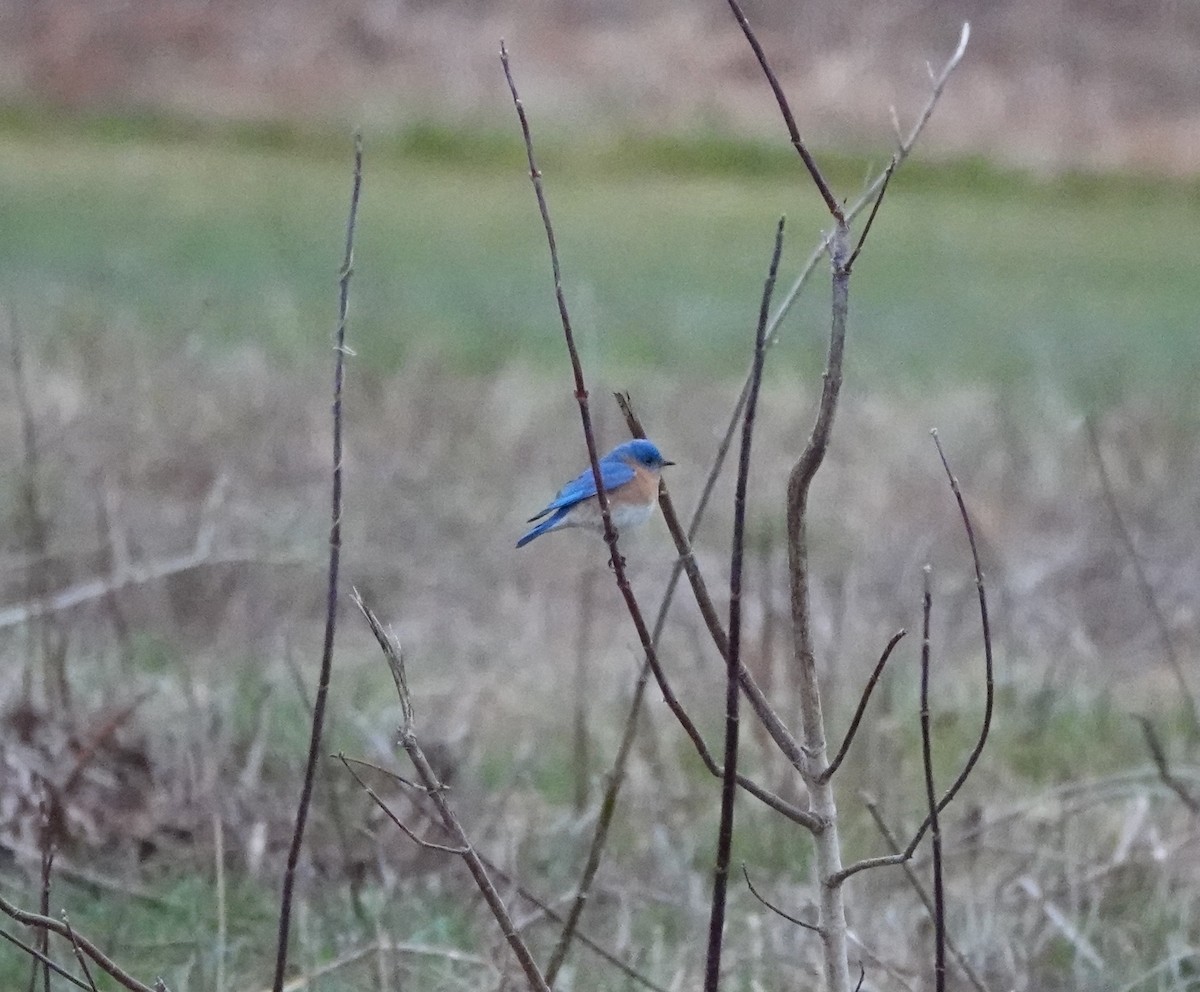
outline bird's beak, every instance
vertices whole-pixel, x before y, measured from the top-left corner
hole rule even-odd
[[[662,466],[665,467],[673,466],[677,464],[672,461],[665,460],[662,462]]]

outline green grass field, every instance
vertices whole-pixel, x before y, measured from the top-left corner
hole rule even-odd
[[[1005,390],[1058,389],[1077,402],[1102,402],[1140,392],[1189,394],[1200,367],[1193,260],[1200,254],[1200,201],[1195,186],[1092,178],[1041,182],[964,162],[942,167],[913,164],[896,179],[853,287],[851,374],[877,384],[982,383]],[[48,342],[98,326],[116,327],[202,350],[253,340],[280,358],[297,354],[331,319],[349,182],[349,139],[274,131],[186,133],[180,126],[79,125],[55,128],[12,118],[0,136],[0,296]],[[815,194],[787,148],[713,140],[601,142],[550,134],[542,159],[572,310],[586,357],[612,368],[663,368],[679,374],[723,374],[744,364],[775,218],[788,215],[784,286],[811,250],[824,222]],[[542,232],[516,137],[418,130],[402,136],[366,137],[366,175],[354,288],[353,337],[367,367],[391,370],[415,352],[433,354],[453,368],[484,372],[511,361],[559,369],[561,344]],[[821,357],[827,310],[825,286],[813,285],[785,324],[783,363],[811,374]],[[838,191],[851,198],[878,164],[837,157],[830,167]]]

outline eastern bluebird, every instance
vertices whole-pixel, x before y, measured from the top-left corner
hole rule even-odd
[[[661,469],[674,463],[664,459],[658,448],[650,440],[636,439],[619,445],[599,460],[600,472],[609,504],[612,522],[619,530],[646,522],[657,504]],[[516,547],[520,548],[539,536],[550,531],[568,527],[582,527],[602,531],[603,525],[593,471],[590,466],[576,478],[562,487],[549,505],[530,519],[530,523],[545,518],[518,540]]]

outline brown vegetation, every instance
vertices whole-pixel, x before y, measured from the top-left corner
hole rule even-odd
[[[0,96],[9,101],[36,100],[71,110],[180,112],[206,119],[317,119],[382,128],[416,119],[453,119],[494,125],[506,112],[493,50],[503,36],[525,65],[525,95],[544,117],[597,131],[611,126],[674,130],[709,126],[774,134],[777,123],[763,97],[762,82],[747,48],[729,32],[724,4],[698,5],[688,0],[651,4],[588,0],[405,2],[284,0],[250,3],[227,0],[144,0],[115,6],[76,0],[46,4],[20,1],[0,7]],[[1120,167],[1186,176],[1200,168],[1200,123],[1195,100],[1200,62],[1200,8],[1191,3],[1064,0],[839,3],[760,0],[747,10],[774,52],[788,92],[805,94],[806,135],[819,146],[874,141],[890,126],[886,106],[909,107],[921,101],[928,82],[919,68],[951,45],[963,20],[974,24],[973,54],[926,138],[926,151],[979,154],[1039,169]]]

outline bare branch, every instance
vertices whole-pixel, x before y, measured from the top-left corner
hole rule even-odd
[[[541,174],[536,165],[528,120],[510,71],[507,50],[501,43],[501,60],[522,130],[530,171],[550,250],[556,297],[575,382],[575,390],[605,528],[605,537],[610,549],[610,561],[618,586],[638,635],[640,643],[666,703],[689,737],[705,765],[713,775],[721,774],[699,731],[669,685],[658,659],[654,642],[626,574],[624,562],[617,549],[617,534],[612,525],[607,499],[600,473],[585,384],[563,292],[555,238],[544,193]],[[815,827],[818,822],[792,807],[795,813]],[[788,804],[780,800],[772,808],[787,808]]]
[[[51,931],[70,940],[74,933],[73,940],[89,958],[123,987],[133,992],[154,992],[151,986],[146,985],[131,975],[102,951],[89,939],[68,927],[64,922],[51,917],[22,910],[0,896],[0,911],[23,925]]]
[[[62,915],[63,923],[67,928],[76,958],[83,972],[91,992],[97,991],[87,960],[72,929],[65,911]],[[224,986],[218,985],[219,990]],[[72,978],[75,983],[80,984]]]
[[[419,744],[412,727],[412,709],[404,675],[403,656],[397,641],[386,632],[373,613],[356,591],[354,595],[354,602],[366,619],[387,661],[400,694],[406,722],[399,739],[437,811],[443,826],[461,849],[461,855],[491,912],[519,963],[533,992],[550,992],[550,989],[489,876],[481,858],[470,843],[462,826],[446,799],[444,786],[433,769]]]
[[[336,756],[343,764],[357,783],[392,822],[399,829],[415,843],[422,848],[454,855],[464,855],[467,849],[463,847],[453,847],[428,841],[418,836],[405,824],[396,815],[378,795],[358,774],[353,768],[344,754],[340,753]]]
[[[479,858],[493,874],[513,887],[517,894],[540,909],[546,918],[565,926],[567,918],[526,887],[514,876],[480,853]],[[654,992],[668,992],[664,988],[642,974],[581,931],[576,931],[574,937],[582,944],[598,956],[620,970],[628,977]]]
[[[820,934],[820,928],[814,924],[808,923],[786,912],[765,898],[754,885],[744,862],[742,868],[747,885],[753,896],[764,906],[772,912],[791,923],[802,928]]]
[[[935,428],[931,434],[956,501],[971,551],[980,611],[985,667],[985,705],[980,734],[961,771],[937,805],[937,812],[944,810],[964,784],[979,759],[988,738],[994,707],[994,659],[985,583],[973,527],[959,484],[948,463]],[[843,869],[837,879],[842,881],[863,870],[900,864],[912,857],[931,822],[928,816],[903,852],[894,855],[863,859]]]
[[[885,647],[862,693],[845,738],[834,759],[819,777],[825,782],[835,774],[848,752],[874,690],[881,677],[883,670],[895,647],[906,634],[907,630],[901,629],[894,634]]]
[[[897,164],[897,158],[893,156],[889,165],[884,173],[882,184],[876,197],[866,223],[860,235],[859,239],[846,264],[846,270],[850,271],[862,250],[880,207]]]
[[[972,967],[948,933],[946,939],[947,947],[952,957],[967,979],[978,992],[991,992]],[[933,900],[924,887],[911,862],[906,860],[901,865],[910,884],[918,896],[931,920],[935,918],[935,908]],[[885,841],[895,854],[900,854],[901,850],[898,840],[883,819],[875,802],[869,799],[865,805]]]
[[[765,332],[783,244],[784,220],[781,216],[777,226],[768,274],[764,286],[755,336],[750,393],[745,408],[738,472],[735,488],[730,577],[724,763],[705,973],[705,992],[717,992],[720,982],[720,962],[724,930],[728,880],[736,795],[739,727],[741,615],[746,506],[753,434],[765,354]]]
[[[503,69],[522,132],[530,174],[549,249],[556,301],[574,379],[574,394],[579,408],[583,431],[602,517],[604,538],[609,547],[611,564],[620,590],[632,613],[638,613],[634,620],[636,626],[640,618],[617,546],[618,535],[612,521],[607,492],[602,476],[588,401],[588,395],[564,293],[556,240],[540,171],[536,165],[530,125],[511,72],[507,48],[501,40],[500,56]]]
[[[726,0],[742,31],[751,47],[773,93],[788,131],[791,142],[801,158],[834,220],[840,225],[845,223],[844,211],[832,193],[825,179],[803,141],[793,114],[780,84],[766,57],[765,52],[750,26],[738,0]]]
[[[288,960],[290,925],[295,879],[314,785],[332,669],[337,609],[342,517],[342,406],[346,348],[345,342],[355,234],[362,183],[362,133],[355,133],[353,177],[343,260],[339,275],[340,290],[335,346],[332,419],[332,483],[330,541],[325,626],[319,680],[314,704],[309,745],[304,777],[284,876],[278,925],[273,992],[282,992]]]
[[[923,572],[923,595],[920,705],[920,719],[922,743],[922,758],[932,845],[935,960],[935,991],[945,991],[945,920],[941,834],[938,816],[937,794],[934,780],[929,702],[930,624],[932,601],[930,565],[925,565]]]
[[[723,659],[728,657],[728,640],[692,551],[690,541],[697,529],[717,474],[712,472],[691,523],[685,533],[679,520],[665,483],[660,480],[660,506],[680,555],[668,581],[655,626],[654,641],[660,636],[680,573],[686,573],[711,636]],[[738,671],[740,684],[752,708],[780,750],[797,769],[802,769],[805,759],[799,744],[778,715],[745,665],[739,661]],[[784,815],[812,831],[821,830],[821,821],[762,789],[738,774],[739,785]],[[646,437],[628,394],[618,393],[616,397],[633,437]],[[704,762],[714,775],[719,775],[715,761],[710,759]]]
[[[35,961],[46,963],[51,971],[67,980],[79,988],[86,990],[90,987],[62,968],[36,948],[26,943],[17,937],[0,928],[0,937],[8,941],[26,953]],[[91,988],[91,992],[95,992],[94,984]]]

